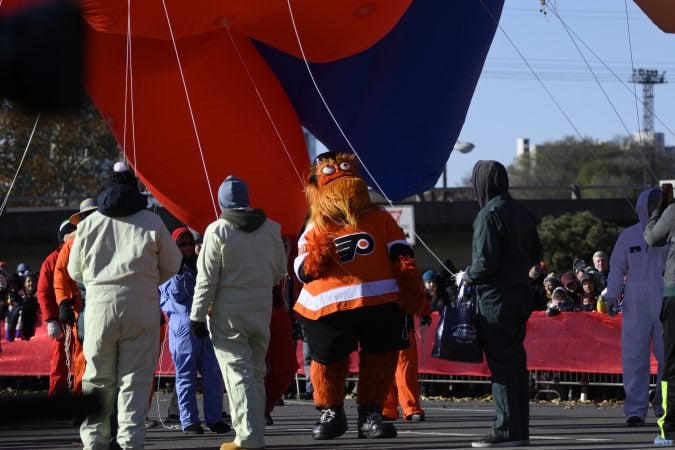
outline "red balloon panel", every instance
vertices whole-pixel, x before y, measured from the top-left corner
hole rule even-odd
[[[248,181],[252,207],[262,207],[271,218],[281,223],[285,234],[295,235],[301,226],[306,210],[301,175],[310,164],[297,115],[276,78],[247,38],[233,33],[234,46],[225,29],[178,41],[178,49],[202,151],[199,147],[173,46],[170,41],[142,38],[132,38],[132,82],[127,85],[129,92],[133,84],[133,96],[128,94],[125,154],[156,198],[177,217],[193,228],[202,230],[221,213],[217,203],[217,191],[222,179],[231,174]],[[125,124],[125,71],[126,37],[89,30],[87,44],[87,89],[120,143],[124,142]]]
[[[193,36],[228,26],[236,32],[253,37],[279,49],[297,56],[301,56],[286,0],[200,0],[197,8],[194,2],[179,0],[165,0],[166,13],[162,0],[145,0],[131,3],[131,35],[163,39],[171,39],[166,17],[168,11],[175,40]],[[390,31],[409,7],[411,0],[293,0],[291,4],[294,18],[307,58],[315,62],[324,62],[350,56],[369,48]],[[84,18],[97,31],[127,35],[127,2],[116,0],[81,0]]]

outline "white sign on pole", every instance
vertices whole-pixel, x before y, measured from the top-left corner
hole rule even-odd
[[[415,234],[414,209],[413,205],[401,205],[399,206],[386,206],[384,207],[387,211],[396,221],[403,230],[405,234],[407,242],[411,245],[415,245]]]

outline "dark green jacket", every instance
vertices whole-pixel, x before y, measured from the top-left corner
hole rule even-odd
[[[468,279],[476,285],[475,290],[478,301],[478,312],[489,319],[497,320],[513,314],[526,320],[531,311],[533,299],[530,288],[529,269],[542,259],[542,246],[536,227],[536,219],[530,211],[512,198],[507,192],[491,198],[479,212],[473,224],[472,264],[467,270]],[[515,311],[503,312],[502,305],[512,305]]]

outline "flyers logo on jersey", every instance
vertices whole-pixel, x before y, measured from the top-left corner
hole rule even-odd
[[[342,263],[353,261],[356,255],[366,255],[372,253],[375,247],[373,237],[367,233],[362,232],[360,233],[350,234],[336,238],[335,242],[338,254]]]

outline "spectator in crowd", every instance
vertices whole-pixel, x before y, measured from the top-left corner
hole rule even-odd
[[[626,426],[640,426],[644,425],[649,406],[650,354],[651,348],[658,363],[657,386],[660,384],[664,350],[662,327],[659,317],[662,309],[664,287],[663,276],[668,247],[650,247],[642,236],[652,211],[658,207],[661,200],[661,191],[657,189],[647,189],[639,195],[636,205],[639,222],[625,229],[619,236],[610,257],[610,271],[608,276],[605,303],[609,315],[616,314],[621,289],[624,285],[624,294],[622,312],[622,347],[623,382],[626,395],[624,403],[624,412],[627,417]],[[657,417],[663,414],[661,403],[661,390],[656,388],[656,394],[652,403]]]
[[[18,264],[16,269],[16,273],[19,277],[21,286],[25,285],[24,284],[25,279],[28,274],[32,272],[28,264],[22,262]]]
[[[542,311],[546,310],[548,301],[547,294],[544,285],[544,281],[546,278],[546,265],[543,261],[538,264],[536,264],[529,270],[530,285],[533,295],[533,311]]]
[[[175,367],[176,374],[175,383],[178,399],[180,420],[183,431],[190,434],[203,434],[204,431],[200,423],[197,401],[197,373],[201,373],[201,383],[203,394],[203,406],[205,422],[210,430],[217,433],[227,433],[231,428],[222,421],[222,409],[224,385],[222,375],[217,362],[212,342],[209,338],[197,339],[190,332],[190,315],[197,273],[195,243],[192,233],[185,226],[174,230],[171,236],[182,255],[181,266],[177,274],[160,286],[160,306],[169,319],[169,347]]]
[[[50,339],[50,376],[48,396],[63,395],[68,394],[68,370],[62,329],[59,319],[59,309],[54,290],[54,273],[58,255],[66,238],[76,230],[76,226],[71,224],[69,220],[65,220],[60,224],[57,235],[58,247],[46,257],[41,266],[38,282],[37,297],[42,313],[43,319],[47,324],[48,335]]]
[[[560,280],[552,271],[545,277],[543,281],[543,286],[545,291],[546,299],[547,297],[547,302],[551,300],[553,291],[558,287],[562,287]]]
[[[647,244],[659,249],[668,249],[668,253],[664,276],[665,281],[660,318],[663,325],[664,353],[663,375],[661,385],[657,385],[657,391],[662,391],[664,399],[663,405],[664,413],[657,421],[661,433],[654,439],[654,444],[661,445],[673,445],[675,441],[675,397],[673,393],[675,382],[675,246],[673,242],[675,238],[675,209],[672,205],[672,186],[665,185],[659,205],[653,212],[646,225],[643,236]],[[614,270],[612,265],[610,273]]]
[[[20,337],[20,324],[19,326],[23,302],[23,298],[20,293],[21,287],[21,281],[19,275],[15,273],[11,273],[6,277],[7,283],[7,312],[5,322],[5,337],[8,342],[13,342],[15,338]],[[17,331],[17,327],[19,327],[18,334]]]
[[[573,302],[569,297],[566,290],[561,287],[557,287],[553,291],[551,300],[547,303],[546,307],[546,311],[547,315],[551,317],[556,315],[562,312],[567,312],[574,311],[575,306]]]
[[[595,276],[592,272],[586,272],[582,278],[581,283],[582,287],[582,291],[580,305],[581,311],[591,312],[597,310],[598,297],[596,289],[597,278]]]
[[[478,333],[484,345],[487,363],[492,375],[491,381],[496,410],[496,416],[490,433],[480,440],[472,443],[473,447],[529,446],[529,388],[530,378],[527,366],[524,342],[526,334],[526,324],[532,310],[532,293],[530,286],[529,270],[542,259],[543,253],[535,216],[526,208],[510,197],[508,176],[505,167],[497,161],[477,161],[472,174],[472,183],[480,208],[473,225],[472,263],[458,279],[463,278],[465,283],[476,284]]]
[[[38,283],[38,275],[29,271],[24,278],[24,287],[21,293],[22,299],[22,309],[18,326],[17,327],[17,338],[24,340],[30,340],[35,334],[35,329],[40,325],[39,318],[39,306],[36,294]]]
[[[601,290],[605,288],[607,283],[607,278],[609,271],[608,257],[606,253],[602,251],[596,251],[593,256],[593,264],[595,268],[598,272],[600,276],[602,283],[600,287]]]
[[[262,210],[250,208],[248,189],[244,181],[229,175],[219,187],[218,199],[222,212],[221,217],[207,227],[198,260],[198,272],[192,311],[190,316],[192,331],[197,338],[206,338],[210,334],[225,381],[233,427],[236,432],[235,441],[221,444],[221,450],[264,447],[265,374],[266,370],[265,359],[270,337],[270,322],[272,311],[272,289],[286,274],[286,257],[279,224],[268,218]],[[205,325],[208,316],[209,328]]]
[[[573,268],[572,272],[575,276],[579,282],[579,286],[582,278],[588,265],[585,261],[579,258],[575,258],[574,262],[573,263]]]
[[[68,271],[72,278],[83,283],[87,291],[87,303],[84,316],[86,332],[84,338],[84,351],[86,366],[83,382],[83,393],[97,393],[101,401],[100,412],[86,417],[80,429],[80,435],[86,449],[106,448],[110,441],[110,417],[116,400],[118,408],[118,421],[117,442],[121,448],[144,448],[145,428],[149,398],[158,357],[160,333],[159,286],[175,274],[180,269],[181,255],[162,220],[158,215],[146,210],[147,198],[138,191],[138,184],[131,171],[115,172],[96,200],[98,209],[79,224],[68,263]]]
[[[429,301],[430,310],[432,311],[441,312],[445,306],[449,306],[451,301],[450,297],[442,281],[442,279],[436,271],[431,268],[423,273],[423,280],[425,288],[425,292]]]
[[[7,279],[4,273],[0,271],[0,343],[1,341],[2,331],[1,326],[5,321],[7,313],[8,305],[8,286]],[[2,352],[2,348],[0,344],[0,353]]]
[[[570,272],[565,272],[561,277],[561,282],[562,286],[565,290],[571,302],[574,304],[575,308],[578,308],[580,303],[579,286],[579,280]]]

